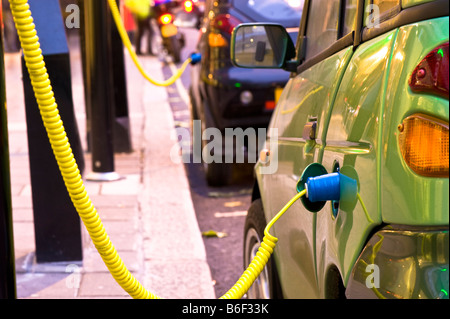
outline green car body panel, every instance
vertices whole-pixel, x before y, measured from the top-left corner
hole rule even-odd
[[[355,262],[364,245],[365,241],[371,230],[382,222],[380,206],[379,183],[379,166],[380,155],[383,151],[379,141],[379,129],[382,125],[382,114],[384,96],[391,53],[397,31],[395,30],[364,43],[355,51],[343,77],[331,115],[322,164],[330,173],[335,163],[339,163],[342,173],[355,170],[360,194],[369,215],[366,215],[360,203],[352,203],[346,207],[340,207],[337,216],[334,220],[330,211],[325,209],[317,213],[319,221],[317,230],[318,260],[319,278],[324,278],[329,266],[336,265],[340,271],[345,285]]]
[[[259,168],[264,164],[258,163],[255,170],[267,221],[272,218],[296,192],[296,185],[304,169],[311,163],[321,163],[329,173],[339,169],[342,173],[357,179],[359,192],[366,209],[358,202],[333,207],[333,203],[328,202],[323,209],[316,213],[311,213],[299,202],[292,207],[288,217],[280,219],[273,227],[273,231],[283,244],[275,248],[275,259],[284,297],[321,298],[326,297],[326,281],[327,273],[331,267],[337,267],[346,287],[353,268],[372,232],[381,225],[388,224],[432,226],[442,225],[448,228],[449,190],[449,179],[424,177],[414,173],[403,160],[398,141],[398,126],[406,116],[416,113],[424,113],[449,122],[448,99],[411,92],[408,83],[411,73],[420,61],[432,50],[448,40],[448,16],[403,26],[362,43],[355,50],[351,46],[316,64],[292,78],[285,87],[271,121],[269,131],[278,131],[277,149],[278,169],[275,174],[258,174]],[[303,139],[302,132],[306,122],[317,121],[316,140]],[[410,6],[417,5],[420,1],[403,1]],[[283,191],[272,193],[274,189]],[[276,256],[284,256],[282,261]]]
[[[432,95],[419,94],[411,92],[408,84],[409,76],[416,66],[428,53],[441,44],[449,41],[449,17],[425,21],[400,28],[395,41],[392,60],[388,79],[389,89],[385,101],[384,112],[384,122],[381,141],[386,150],[383,154],[388,155],[380,159],[381,169],[381,194],[382,204],[381,209],[383,221],[388,224],[419,225],[449,225],[449,179],[425,177],[415,174],[404,162],[399,148],[397,127],[406,117],[416,113],[426,114],[448,123],[449,119],[449,103],[448,99]]]
[[[352,48],[347,48],[289,81],[281,97],[272,123],[270,128],[278,128],[278,170],[276,174],[269,174],[263,175],[263,189],[279,189],[290,190],[272,197],[270,193],[262,195],[265,211],[275,213],[281,209],[287,201],[296,194],[296,185],[305,167],[314,162],[320,162],[329,115],[339,83],[352,54]],[[297,203],[288,219],[280,220],[273,227],[274,234],[284,241],[288,245],[280,245],[276,249],[285,251],[279,252],[284,256],[289,256],[290,261],[285,259],[277,267],[281,281],[293,272],[305,275],[297,278],[286,287],[285,295],[295,295],[307,293],[306,297],[316,298],[319,292],[316,279],[316,255],[315,251],[316,239],[316,220],[317,216],[304,209]],[[304,124],[313,120],[317,120],[317,139],[313,141],[303,139],[302,134]],[[302,255],[302,262],[298,262],[298,257]],[[269,221],[274,216],[266,216]],[[302,292],[297,291],[301,287]]]

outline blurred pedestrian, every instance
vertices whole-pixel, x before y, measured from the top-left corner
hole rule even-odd
[[[141,47],[144,36],[147,32],[147,39],[146,37],[147,47],[147,54],[154,55],[152,48],[153,32],[152,24],[153,14],[153,5],[154,5],[152,0],[126,0],[125,4],[130,11],[132,12],[135,19],[137,30],[135,37],[135,46],[136,54],[141,55],[142,53]]]

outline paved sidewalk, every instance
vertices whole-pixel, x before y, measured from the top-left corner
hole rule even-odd
[[[156,87],[145,81],[132,64],[131,60],[126,54],[129,107],[133,152],[129,154],[116,154],[115,159],[116,172],[123,178],[114,182],[98,182],[86,181],[85,185],[112,241],[128,268],[147,289],[159,296],[168,299],[215,298],[213,285],[203,243],[192,204],[189,187],[183,164],[173,162],[170,156],[177,142],[172,116],[165,88]],[[12,190],[17,290],[18,298],[130,298],[112,278],[83,227],[83,262],[36,264],[34,254],[34,233],[25,113],[19,53],[5,55]],[[80,56],[77,38],[70,37],[72,72],[72,83],[76,116],[84,149],[86,150],[86,122]],[[143,57],[142,62],[146,70],[155,78],[162,79],[161,64],[156,57]],[[90,154],[85,153],[86,168],[85,177],[92,168]]]

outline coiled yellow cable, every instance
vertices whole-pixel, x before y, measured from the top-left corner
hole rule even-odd
[[[108,0],[112,15],[121,38],[124,45],[127,49],[129,53],[131,58],[139,71],[143,77],[153,84],[157,86],[168,86],[174,83],[182,75],[186,68],[192,61],[191,57],[187,58],[181,67],[173,76],[165,81],[158,81],[151,78],[146,72],[140,62],[133,48],[125,28],[123,24],[120,12],[117,6],[116,0]]]
[[[238,299],[242,298],[262,271],[267,263],[277,243],[278,239],[270,234],[269,232],[274,223],[300,198],[306,194],[306,189],[305,189],[294,196],[279,212],[267,225],[264,231],[264,237],[256,255],[252,260],[250,264],[236,283],[228,292],[223,295],[220,299]]]
[[[23,50],[24,57],[44,125],[60,171],[71,199],[96,248],[108,269],[119,285],[132,297],[136,299],[155,299],[160,298],[145,289],[126,267],[109,238],[98,214],[87,193],[65,131],[54,96],[37,35],[29,7],[28,0],[9,0],[10,5]],[[263,269],[272,253],[278,239],[268,233],[270,228],[287,210],[297,199],[304,195],[306,190],[295,196],[275,217],[266,227],[263,242],[256,256],[238,281],[222,298],[241,298],[248,290]]]

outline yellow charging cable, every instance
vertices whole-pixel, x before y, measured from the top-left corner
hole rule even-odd
[[[144,288],[126,267],[109,238],[100,218],[87,193],[65,131],[54,96],[37,35],[29,7],[28,0],[9,0],[10,5],[23,51],[24,57],[44,125],[56,160],[70,197],[97,250],[114,279],[130,296],[136,299],[158,299],[159,297]],[[295,195],[266,226],[262,243],[251,263],[237,282],[221,299],[240,299],[245,294],[264,268],[273,252],[278,239],[269,233],[272,226],[296,201],[306,194],[306,189]],[[367,218],[371,221],[363,202],[358,192],[358,198],[362,205]]]
[[[88,196],[66,134],[54,96],[37,35],[29,7],[28,0],[9,0],[10,5],[22,47],[24,56],[37,102],[50,143],[67,189],[71,199],[93,242],[109,271],[122,288],[134,298],[159,298],[145,289],[141,285],[125,266],[108,236],[96,210]]]
[[[56,160],[70,197],[96,248],[108,269],[118,284],[132,297],[136,299],[157,299],[158,297],[143,287],[127,268],[118,254],[107,233],[98,214],[87,193],[62,122],[54,96],[37,35],[29,7],[28,0],[9,0],[10,5],[23,50],[24,57],[44,125]],[[272,253],[278,239],[268,233],[270,228],[287,210],[294,202],[307,192],[303,191],[295,196],[275,217],[266,227],[263,241],[257,254],[236,284],[221,298],[241,298],[248,290],[263,269]]]
[[[188,65],[192,62],[192,58],[190,57],[186,60],[173,76],[165,81],[158,81],[151,78],[146,72],[140,62],[133,48],[125,28],[123,24],[120,12],[117,6],[116,0],[108,0],[112,15],[121,38],[124,45],[127,49],[129,53],[131,58],[139,71],[146,80],[153,84],[157,86],[168,86],[174,83],[183,73]]]
[[[274,224],[296,201],[306,194],[306,189],[305,189],[294,196],[279,212],[267,225],[264,231],[264,238],[255,256],[243,274],[233,287],[219,299],[240,299],[245,294],[262,271],[267,263],[277,243],[278,239],[270,234],[269,231]]]

